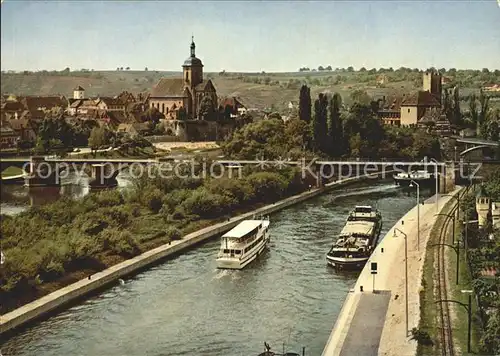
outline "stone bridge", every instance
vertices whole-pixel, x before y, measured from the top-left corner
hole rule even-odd
[[[438,162],[434,160],[416,162],[386,161],[337,160],[333,161],[313,160],[308,161],[304,160],[297,161],[283,160],[222,160],[208,161],[189,159],[178,159],[167,157],[156,159],[98,158],[94,159],[74,158],[66,158],[54,159],[41,156],[33,156],[28,158],[5,158],[0,160],[0,170],[2,171],[11,166],[22,168],[25,172],[24,180],[26,186],[32,187],[39,186],[55,186],[60,185],[61,174],[69,170],[86,169],[87,174],[91,177],[90,186],[96,188],[112,187],[117,185],[116,178],[120,172],[137,165],[141,167],[150,166],[155,166],[163,170],[168,169],[176,171],[174,167],[205,164],[218,165],[222,169],[240,170],[247,165],[257,166],[264,169],[269,168],[279,169],[289,166],[298,167],[302,172],[302,176],[313,185],[321,187],[326,181],[342,179],[355,176],[379,172],[388,172],[386,177],[393,177],[391,171],[426,170],[434,174],[438,171],[439,176],[451,178],[450,174],[453,170],[452,177],[459,176],[454,172],[464,171],[463,167],[453,167],[453,163]],[[439,187],[445,183],[438,179]]]

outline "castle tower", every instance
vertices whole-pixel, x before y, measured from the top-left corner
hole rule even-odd
[[[481,228],[487,225],[489,221],[489,217],[491,212],[491,199],[487,195],[482,184],[476,196],[476,209],[478,216],[478,224],[480,228]]]
[[[192,37],[192,42],[190,48],[190,58],[186,59],[183,65],[183,76],[185,84],[191,88],[195,87],[199,84],[203,82],[203,65],[201,60],[196,57],[195,52],[195,48],[194,37]]]
[[[442,78],[441,74],[436,71],[427,71],[423,73],[423,91],[427,91],[434,95],[438,100],[441,104],[442,88]]]
[[[84,99],[85,97],[85,89],[80,86],[79,86],[75,88],[73,92],[73,99]]]

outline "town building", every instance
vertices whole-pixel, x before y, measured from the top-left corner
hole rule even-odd
[[[73,91],[73,99],[84,99],[85,97],[85,89],[80,86],[77,86]]]
[[[222,100],[221,101],[221,108],[223,112],[229,111],[230,114],[233,118],[244,114],[248,111],[247,110],[246,106],[242,103],[241,99],[233,96],[229,97],[227,97]]]
[[[163,114],[166,119],[180,119],[185,112],[185,118],[190,119],[200,118],[199,111],[203,99],[207,97],[211,100],[214,111],[218,106],[216,90],[211,80],[204,80],[203,75],[203,65],[201,60],[196,57],[194,39],[192,39],[190,50],[190,57],[186,59],[182,66],[183,70],[183,78],[162,78],[152,89],[149,98],[149,107],[155,108]]]
[[[123,123],[118,125],[117,132],[119,134],[125,134],[130,136],[131,137],[135,137],[139,135],[143,135],[148,133],[149,129],[148,125],[144,123],[135,123],[131,124]]]
[[[6,120],[1,122],[0,129],[0,148],[4,149],[9,148],[15,148],[17,144],[18,140],[20,140],[19,134],[9,125],[8,120],[7,122]]]
[[[423,85],[422,89],[409,95],[405,95],[400,98],[395,98],[391,101],[386,102],[384,97],[378,111],[378,116],[386,125],[407,126],[417,125],[429,110],[439,109],[442,105],[442,77],[438,72],[432,71],[427,71],[423,73]]]

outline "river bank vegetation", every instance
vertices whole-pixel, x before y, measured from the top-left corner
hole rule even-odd
[[[113,190],[92,193],[79,200],[63,198],[54,203],[32,208],[16,216],[1,216],[2,250],[5,256],[5,262],[0,270],[0,284],[1,314],[112,265],[201,228],[226,219],[230,216],[239,214],[303,191],[307,185],[296,168],[268,171],[246,168],[241,179],[231,178],[226,174],[220,178],[210,178],[210,172],[204,171],[207,178],[203,178],[203,167],[194,172],[193,178],[150,178],[146,177],[134,179],[132,187],[123,191]],[[183,172],[188,176],[192,172]]]
[[[467,259],[467,264],[472,281],[472,286],[479,305],[479,321],[482,327],[482,336],[479,342],[479,349],[481,353],[488,354],[500,354],[500,348],[500,237],[500,230],[494,230],[491,224],[480,230],[475,226],[471,224],[468,229],[467,234],[467,244],[468,248]],[[488,178],[483,186],[486,196],[490,197],[492,202],[500,202],[500,171],[498,170],[488,177]],[[469,195],[462,205],[463,211],[467,213],[470,221],[476,220],[477,216],[475,204],[475,196]],[[465,237],[465,230],[462,235]]]
[[[339,94],[327,95],[321,93],[312,105],[308,86],[303,86],[300,92],[299,111],[299,118],[293,118],[284,122],[278,113],[271,114],[268,119],[259,121],[238,130],[232,136],[222,147],[226,155],[240,159],[254,159],[258,158],[273,159],[283,158],[298,159],[305,157],[344,159],[348,158],[402,160],[420,160],[427,156],[428,158],[441,159],[442,155],[438,136],[413,127],[404,127],[386,126],[376,117],[376,108],[370,104],[363,103],[363,98],[359,98],[352,106],[347,107],[342,104],[342,99]]]

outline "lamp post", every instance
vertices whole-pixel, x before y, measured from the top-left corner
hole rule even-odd
[[[413,180],[411,181],[410,182],[410,187],[413,187],[413,184],[415,184],[417,188],[417,249],[419,252],[420,240],[420,207],[419,209],[420,203],[420,194],[419,196],[420,187],[418,183]]]
[[[441,213],[439,214],[435,214],[435,216],[444,216],[449,217],[453,219],[453,223],[452,236],[452,243],[455,243],[455,217],[454,215],[450,215]]]
[[[472,290],[462,290],[461,292],[465,294],[469,294],[468,297],[468,304],[463,303],[459,301],[446,299],[436,301],[435,303],[441,303],[446,302],[459,304],[465,308],[468,314],[468,330],[467,349],[467,353],[471,353],[471,332],[472,310]]]
[[[457,219],[460,220],[460,191],[457,195],[447,194],[441,195],[444,196],[448,196],[453,198],[457,200],[457,207],[458,205],[457,212]]]
[[[454,245],[443,243],[434,244],[430,245],[430,247],[439,246],[446,246],[451,248],[455,251],[456,255],[456,285],[460,284],[459,283],[459,270],[460,246],[458,242],[457,242],[456,246]]]
[[[406,333],[408,334],[409,327],[408,324],[408,271],[407,250],[407,236],[404,232],[397,228],[394,228],[394,235],[392,236],[397,237],[395,232],[399,232],[404,235],[405,245],[405,293],[406,311],[405,309],[406,317]]]

